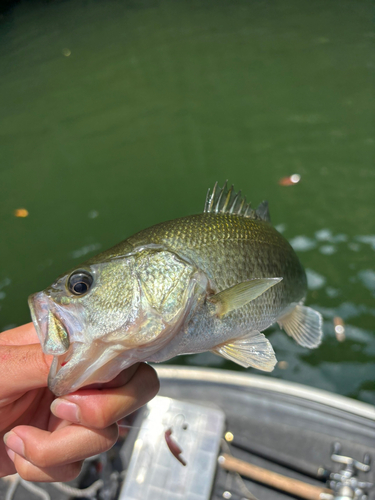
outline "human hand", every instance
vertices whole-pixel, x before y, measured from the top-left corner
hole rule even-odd
[[[116,422],[146,403],[157,394],[159,387],[157,376],[152,367],[143,363],[138,363],[125,370],[110,382],[81,389],[71,394],[58,398],[47,388],[47,379],[52,357],[43,354],[33,323],[28,324],[0,334],[0,438],[5,437],[6,444],[0,439],[0,477],[18,472],[23,479],[36,482],[70,481],[79,474],[84,459],[110,449],[116,442],[118,435],[118,427]]]

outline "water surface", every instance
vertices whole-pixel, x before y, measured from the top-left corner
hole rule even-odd
[[[281,362],[270,376],[304,383],[374,403],[375,319],[375,187],[373,102],[374,36],[371,2],[343,0],[339,2],[287,0],[282,2],[226,0],[65,1],[19,2],[3,13],[0,23],[0,331],[30,321],[26,296],[45,287],[62,272],[139,230],[158,222],[202,211],[207,188],[228,178],[255,203],[268,198],[273,222],[293,244],[308,272],[310,289],[306,303],[323,312],[325,337],[322,346],[313,352],[300,347],[275,327],[268,334]],[[182,363],[240,370],[236,365],[207,353],[173,360]],[[344,320],[346,340],[339,343],[332,324],[335,316]],[[293,187],[279,186],[279,179],[294,173],[301,174],[301,182]],[[15,218],[14,209],[27,208],[29,217]]]

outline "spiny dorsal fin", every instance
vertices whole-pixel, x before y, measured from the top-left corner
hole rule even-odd
[[[204,213],[226,213],[238,215],[252,219],[261,220],[268,222],[270,222],[270,218],[268,208],[268,201],[263,201],[256,210],[251,208],[251,204],[246,202],[246,197],[241,197],[241,191],[235,192],[233,184],[229,189],[226,182],[222,188],[218,188],[218,183],[216,182],[211,193],[209,188],[206,198]]]

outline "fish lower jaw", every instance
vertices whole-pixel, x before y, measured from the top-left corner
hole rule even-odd
[[[120,370],[114,374],[112,372],[100,374],[100,369],[87,376],[86,372],[77,378],[73,377],[75,382],[71,383],[71,378],[66,376],[66,374],[58,372],[56,376],[52,378],[49,377],[48,386],[51,391],[58,397],[63,396],[81,389],[85,389],[85,387],[94,384],[104,384],[112,380],[120,371],[124,370],[134,364],[137,361],[129,360],[129,364],[123,363]],[[103,371],[107,371],[105,367],[102,367]]]
[[[55,356],[51,366],[48,381],[48,387],[57,397],[62,396],[95,383],[103,384],[110,381],[114,378],[123,370],[138,362],[146,361],[150,351],[146,349],[141,350],[137,348],[130,349],[126,349],[121,353],[118,352],[120,346],[110,346],[106,357],[100,357],[95,360],[95,353],[89,351],[98,346],[95,344],[88,345],[81,343],[74,343],[73,353],[70,349],[65,355],[59,356]],[[154,352],[155,348],[151,350]]]
[[[142,345],[120,343],[118,338],[111,339],[111,342],[96,339],[95,342],[73,342],[67,352],[60,356],[55,356],[51,368],[48,383],[50,390],[58,397],[75,391],[87,385],[108,382],[114,378],[123,370],[138,362],[143,362],[153,360],[157,361],[159,351],[169,352],[168,345],[181,330],[185,318],[183,315],[175,324],[167,326],[162,333],[152,340],[147,342]],[[173,356],[169,355],[162,360],[168,359]]]

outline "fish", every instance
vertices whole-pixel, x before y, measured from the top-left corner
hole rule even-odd
[[[268,372],[272,371],[277,362],[273,347],[263,332],[275,322],[300,345],[309,348],[317,348],[322,341],[322,318],[319,312],[304,305],[307,291],[306,273],[291,245],[271,224],[267,202],[262,202],[255,210],[227,181],[221,189],[216,185],[207,194],[203,212],[157,224],[141,231],[60,276],[46,290],[31,295],[28,301],[32,318],[44,353],[54,355],[48,378],[48,387],[57,396],[68,394],[90,384],[109,382],[121,371],[137,362],[163,362],[175,356],[209,351],[246,368],[251,367]]]

